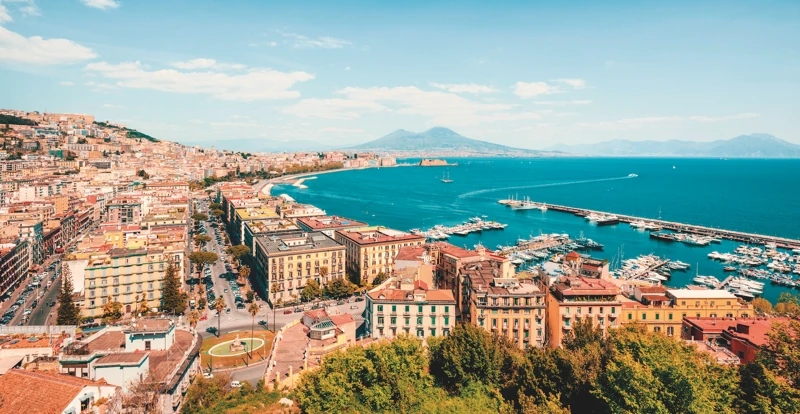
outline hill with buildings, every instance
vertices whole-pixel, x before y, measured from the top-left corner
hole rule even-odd
[[[800,146],[768,134],[755,133],[747,135],[742,135],[726,140],[719,140],[708,142],[688,141],[682,140],[650,141],[613,140],[590,144],[566,145],[557,145],[550,149],[576,154],[595,156],[659,156],[682,157],[716,157],[793,158],[800,157]]]

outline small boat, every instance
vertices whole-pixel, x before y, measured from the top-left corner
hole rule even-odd
[[[724,272],[733,272],[737,270],[737,268],[733,266],[726,266],[723,268]]]
[[[652,232],[649,234],[650,238],[655,239],[661,241],[669,242],[673,242],[677,240],[676,239],[674,235],[670,233],[660,232]]]
[[[442,183],[453,183],[454,181],[454,180],[450,178],[449,172],[446,172],[442,179],[441,180]]]

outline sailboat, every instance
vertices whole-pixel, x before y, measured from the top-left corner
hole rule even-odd
[[[445,174],[441,180],[442,183],[453,183],[454,181],[454,180],[450,178],[449,171],[445,173]]]

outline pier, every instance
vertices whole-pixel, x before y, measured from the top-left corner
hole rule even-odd
[[[800,240],[750,233],[720,229],[702,226],[627,215],[623,215],[612,213],[567,206],[545,203],[541,202],[536,204],[546,206],[547,209],[572,214],[583,217],[587,216],[591,214],[609,216],[616,216],[620,222],[629,223],[636,221],[646,221],[656,224],[666,230],[670,230],[677,233],[685,233],[715,238],[719,238],[751,244],[760,244],[765,245],[773,242],[777,247],[788,249],[795,249],[800,248]]]

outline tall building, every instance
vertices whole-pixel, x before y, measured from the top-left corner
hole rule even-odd
[[[256,237],[254,254],[256,267],[256,281],[272,305],[278,300],[285,302],[292,301],[299,297],[308,280],[315,279],[322,287],[333,279],[345,276],[345,248],[321,232],[287,231]]]
[[[356,277],[364,284],[371,282],[379,273],[390,274],[393,270],[394,259],[402,247],[421,245],[425,242],[425,237],[383,227],[378,226],[353,229],[338,230],[335,234],[337,242],[343,245],[346,250],[346,267],[348,274]]]
[[[375,338],[392,338],[402,334],[412,335],[421,338],[448,335],[456,321],[455,300],[451,291],[443,289],[429,289],[424,282],[408,277],[394,278],[369,292],[366,295],[365,326],[369,335]]]
[[[83,282],[84,296],[82,311],[83,316],[95,317],[103,315],[103,306],[110,298],[114,301],[122,303],[124,313],[129,314],[136,311],[139,301],[144,297],[152,309],[160,307],[165,274],[169,260],[175,260],[175,258],[166,254],[161,249],[111,249],[106,252],[93,255],[89,258],[83,273],[85,278]],[[75,280],[76,288],[78,288],[78,280]],[[176,267],[181,264],[176,262]]]
[[[24,239],[15,239],[4,241],[0,240],[0,298],[4,299],[8,296],[28,274],[28,271],[32,264],[32,257],[28,240]]]
[[[604,332],[610,327],[615,327],[619,325],[618,319],[621,314],[622,305],[618,297],[620,290],[615,284],[607,280],[582,277],[565,277],[550,287],[550,291],[547,297],[547,315],[548,345],[555,348],[560,346],[564,337],[568,335],[577,320],[590,321],[594,327],[598,327]]]
[[[523,349],[530,347],[542,347],[545,340],[546,317],[545,294],[531,279],[524,279],[503,276],[498,267],[485,262],[466,266],[463,272],[462,292],[468,299],[462,310],[462,322],[473,324],[493,333],[504,336]]]

